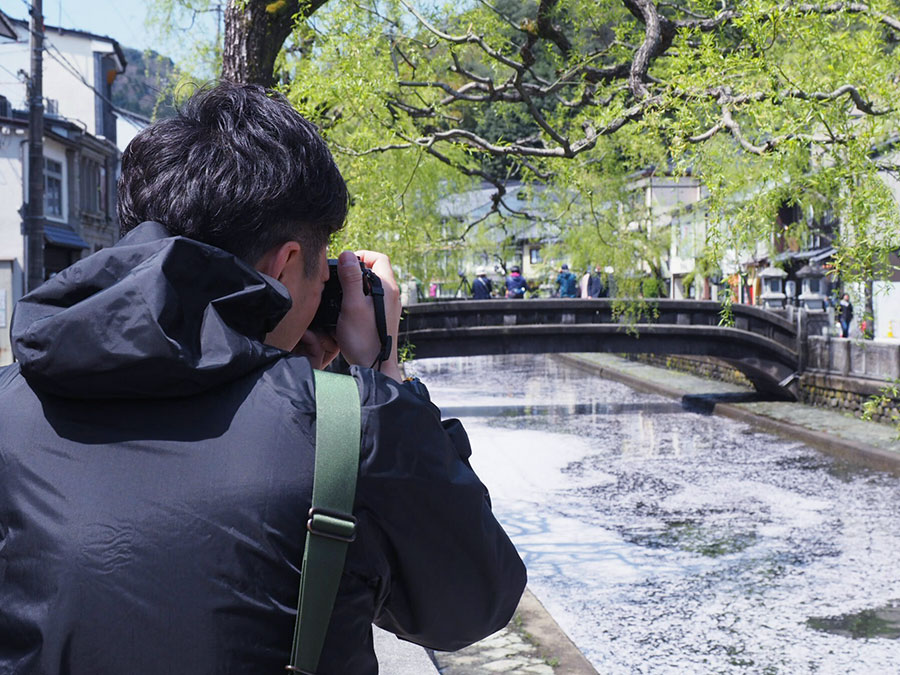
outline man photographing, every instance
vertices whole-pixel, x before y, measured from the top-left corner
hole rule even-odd
[[[344,182],[319,134],[284,99],[255,86],[224,83],[195,95],[177,115],[140,132],[123,155],[118,204],[124,239],[65,270],[19,301],[11,329],[17,363],[0,371],[0,673],[282,673],[289,657],[313,475],[316,406],[313,372],[343,353],[358,385],[362,409],[360,464],[354,512],[358,520],[356,540],[350,545],[318,670],[321,675],[377,673],[370,628],[373,622],[407,640],[438,649],[458,649],[504,626],[512,614],[525,583],[524,565],[492,514],[487,491],[469,467],[469,443],[458,421],[442,422],[423,387],[402,382],[395,349],[401,305],[388,257],[372,251],[342,252],[338,269],[344,299],[334,335],[308,330],[328,275],[326,241],[345,221],[348,199]],[[383,360],[372,298],[364,294],[358,258],[382,280],[391,350]]]

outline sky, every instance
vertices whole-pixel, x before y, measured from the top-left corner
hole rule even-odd
[[[148,4],[147,0],[43,0],[43,11],[46,24],[81,30],[114,38],[124,47],[131,47],[142,50],[151,48],[167,56],[166,44],[154,43],[152,34],[145,26]],[[28,15],[28,7],[30,3],[25,0],[0,0],[0,10],[15,19],[26,19]]]

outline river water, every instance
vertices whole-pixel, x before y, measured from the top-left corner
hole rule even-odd
[[[677,402],[586,374],[540,355],[423,360],[409,365],[426,383],[445,416],[462,418],[473,445],[472,464],[490,490],[495,510],[528,566],[530,588],[600,673],[900,673],[900,478],[847,465],[798,442],[781,439],[727,419],[684,411]]]

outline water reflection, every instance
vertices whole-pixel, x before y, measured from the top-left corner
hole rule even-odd
[[[866,610],[834,617],[816,618],[811,618],[806,622],[813,628],[823,631],[858,639],[865,639],[882,637],[895,639],[900,638],[900,599],[879,608]]]
[[[900,481],[895,477],[852,467],[798,443],[763,434],[734,421],[686,411],[679,402],[635,392],[622,385],[568,369],[547,358],[493,357],[419,362],[414,367],[446,414],[463,417],[472,440],[474,465],[491,490],[494,506],[528,565],[531,588],[601,673],[877,673],[897,671],[896,598],[900,598],[897,552],[900,547]],[[867,640],[852,640],[853,630],[867,632]]]
[[[566,405],[539,404],[525,405],[493,405],[487,404],[467,406],[447,406],[442,408],[443,417],[514,417],[533,416],[590,415],[617,415],[641,413],[648,414],[671,414],[683,411],[683,406],[678,403],[654,402],[621,404],[593,402],[591,403],[574,403]]]

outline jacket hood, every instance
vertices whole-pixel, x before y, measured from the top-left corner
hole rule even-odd
[[[174,237],[160,224],[147,221],[133,230],[114,247],[104,249],[70,266],[21,299],[16,305],[11,328],[12,348],[23,375],[33,387],[57,395],[78,398],[157,398],[193,395],[232,380],[284,356],[285,352],[261,342],[292,305],[286,287],[221,249],[182,237]]]

